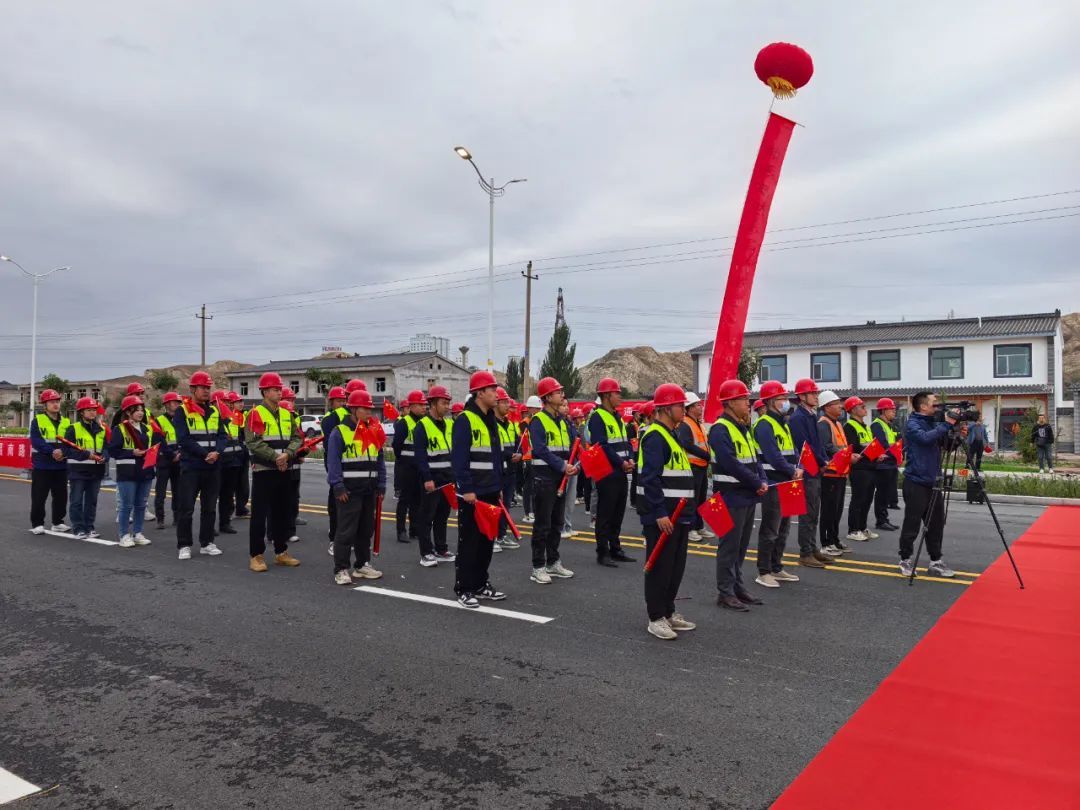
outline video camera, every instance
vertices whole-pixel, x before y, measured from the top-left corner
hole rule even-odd
[[[981,417],[979,412],[975,407],[975,403],[968,401],[954,402],[956,403],[940,402],[935,404],[934,421],[941,423],[945,422],[946,413],[952,416],[959,422],[976,421]]]

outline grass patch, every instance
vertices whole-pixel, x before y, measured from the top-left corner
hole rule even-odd
[[[1022,495],[1057,498],[1073,498],[1080,499],[1080,477],[1075,476],[1046,479],[1034,477],[1008,475],[983,478],[986,490],[989,494]]]

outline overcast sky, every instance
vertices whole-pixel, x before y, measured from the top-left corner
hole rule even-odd
[[[899,319],[1080,309],[1080,61],[1076,57],[1080,10],[1075,0],[1006,3],[606,2],[490,2],[396,3],[170,0],[5,3],[0,39],[0,250],[34,271],[72,265],[40,285],[38,370],[84,380],[199,359],[198,306],[209,305],[208,358],[256,362],[312,356],[328,344],[363,353],[398,349],[418,330],[471,346],[470,362],[483,364],[486,353],[488,200],[452,147],[464,143],[496,183],[523,176],[496,205],[496,365],[523,351],[524,262],[535,258],[533,357],[538,365],[553,325],[556,290],[561,284],[581,362],[614,347],[649,344],[660,350],[686,349],[712,338],[723,293],[730,246],[771,95],[752,73],[756,51],[773,40],[798,42],[815,58],[815,77],[797,98],[776,108],[798,121],[772,212],[771,230],[956,206],[972,207],[771,234],[759,264],[748,329]],[[7,263],[0,265],[0,379],[28,380],[32,285]]]

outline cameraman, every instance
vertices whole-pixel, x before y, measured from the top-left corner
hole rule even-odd
[[[900,573],[906,577],[912,576],[914,564],[912,557],[920,526],[925,521],[927,525],[925,540],[930,559],[928,574],[951,579],[956,573],[947,567],[942,558],[942,543],[944,524],[944,494],[939,485],[942,463],[942,448],[947,449],[955,439],[956,413],[949,410],[943,414],[945,422],[938,422],[935,418],[936,395],[930,392],[919,392],[911,398],[913,412],[907,420],[904,435],[904,444],[907,451],[907,463],[904,469],[903,489],[905,512],[899,541]]]

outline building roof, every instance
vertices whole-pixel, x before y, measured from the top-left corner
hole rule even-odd
[[[1051,336],[1055,334],[1060,320],[1060,310],[1048,313],[1043,313],[975,318],[954,318],[938,320],[879,323],[870,320],[862,324],[745,332],[744,345],[759,351],[764,350],[877,344],[913,343],[942,340]],[[707,354],[712,352],[712,341],[690,349],[691,354]]]
[[[442,362],[447,363],[464,371],[465,369],[453,361],[434,352],[400,352],[394,353],[336,358],[324,358],[275,361],[265,364],[226,373],[226,377],[257,375],[266,372],[293,372],[302,373],[311,368],[320,369],[374,370],[401,367],[415,362],[437,357]]]
[[[0,380],[0,389],[6,390],[11,389],[15,389],[18,387],[14,384],[13,384],[6,380]]]

